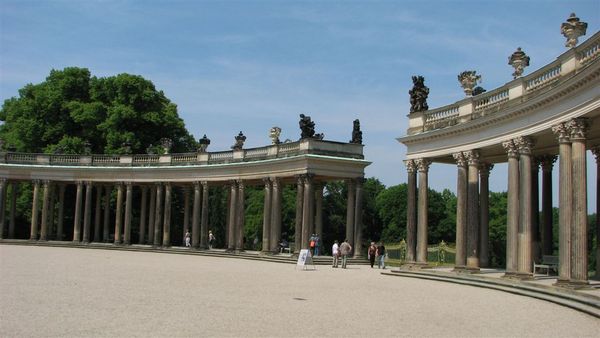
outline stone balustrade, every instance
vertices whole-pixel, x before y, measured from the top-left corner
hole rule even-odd
[[[468,122],[481,117],[492,114],[508,106],[521,103],[549,90],[578,72],[600,56],[600,31],[578,46],[560,55],[556,60],[524,77],[520,77],[507,83],[503,86],[482,94],[466,98],[459,101],[439,108],[421,112],[409,114],[409,122],[408,135],[413,135]]]
[[[101,167],[124,166],[142,167],[155,166],[184,166],[221,164],[237,162],[247,162],[309,154],[363,159],[363,145],[312,139],[303,139],[295,142],[284,143],[262,147],[237,150],[200,153],[180,153],[159,155],[155,154],[113,155],[100,154],[94,155],[50,154],[39,154],[10,152],[0,153],[0,163],[15,164],[62,166],[94,166]]]

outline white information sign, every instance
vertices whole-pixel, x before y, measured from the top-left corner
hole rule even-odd
[[[312,262],[312,258],[310,253],[308,249],[302,249],[299,254],[296,268],[301,267],[305,270],[308,264],[312,265],[314,270],[314,263]]]

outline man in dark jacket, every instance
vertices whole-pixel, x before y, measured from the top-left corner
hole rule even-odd
[[[381,241],[379,246],[377,248],[378,268],[385,269],[385,261],[384,263],[385,257],[385,247],[383,241]]]

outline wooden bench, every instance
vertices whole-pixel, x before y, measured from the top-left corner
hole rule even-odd
[[[546,269],[546,275],[549,276],[549,272],[552,268],[556,273],[558,269],[558,256],[544,255],[543,254],[541,264],[538,264],[534,262],[533,267],[533,273],[535,274],[537,268],[541,268]]]

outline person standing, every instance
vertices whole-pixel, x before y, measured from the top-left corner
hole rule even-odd
[[[342,268],[345,269],[346,269],[347,263],[347,258],[348,256],[351,252],[352,248],[347,239],[345,239],[343,243],[341,245],[339,249],[341,253],[342,259]]]
[[[314,236],[315,242],[315,247],[314,252],[315,256],[319,256],[320,246],[320,238],[318,234],[315,234],[315,238]]]
[[[378,263],[378,267],[382,269],[385,269],[385,248],[384,243],[382,240],[377,248]]]
[[[187,247],[191,247],[190,240],[191,240],[191,236],[189,231],[187,231],[185,235],[185,246]]]
[[[371,243],[368,249],[368,260],[369,258],[371,268],[373,268],[376,256],[377,250],[377,246],[376,248],[375,242],[371,242]]]
[[[209,230],[209,249],[213,249],[212,248],[216,239],[212,232],[212,231]]]
[[[315,238],[315,234],[312,234],[309,240],[309,247],[311,255],[311,257],[314,257],[315,255],[315,245],[316,243]]]
[[[339,260],[339,247],[338,242],[339,241],[335,240],[333,245],[332,248],[333,263],[332,267],[335,268],[339,267],[338,266]]]

